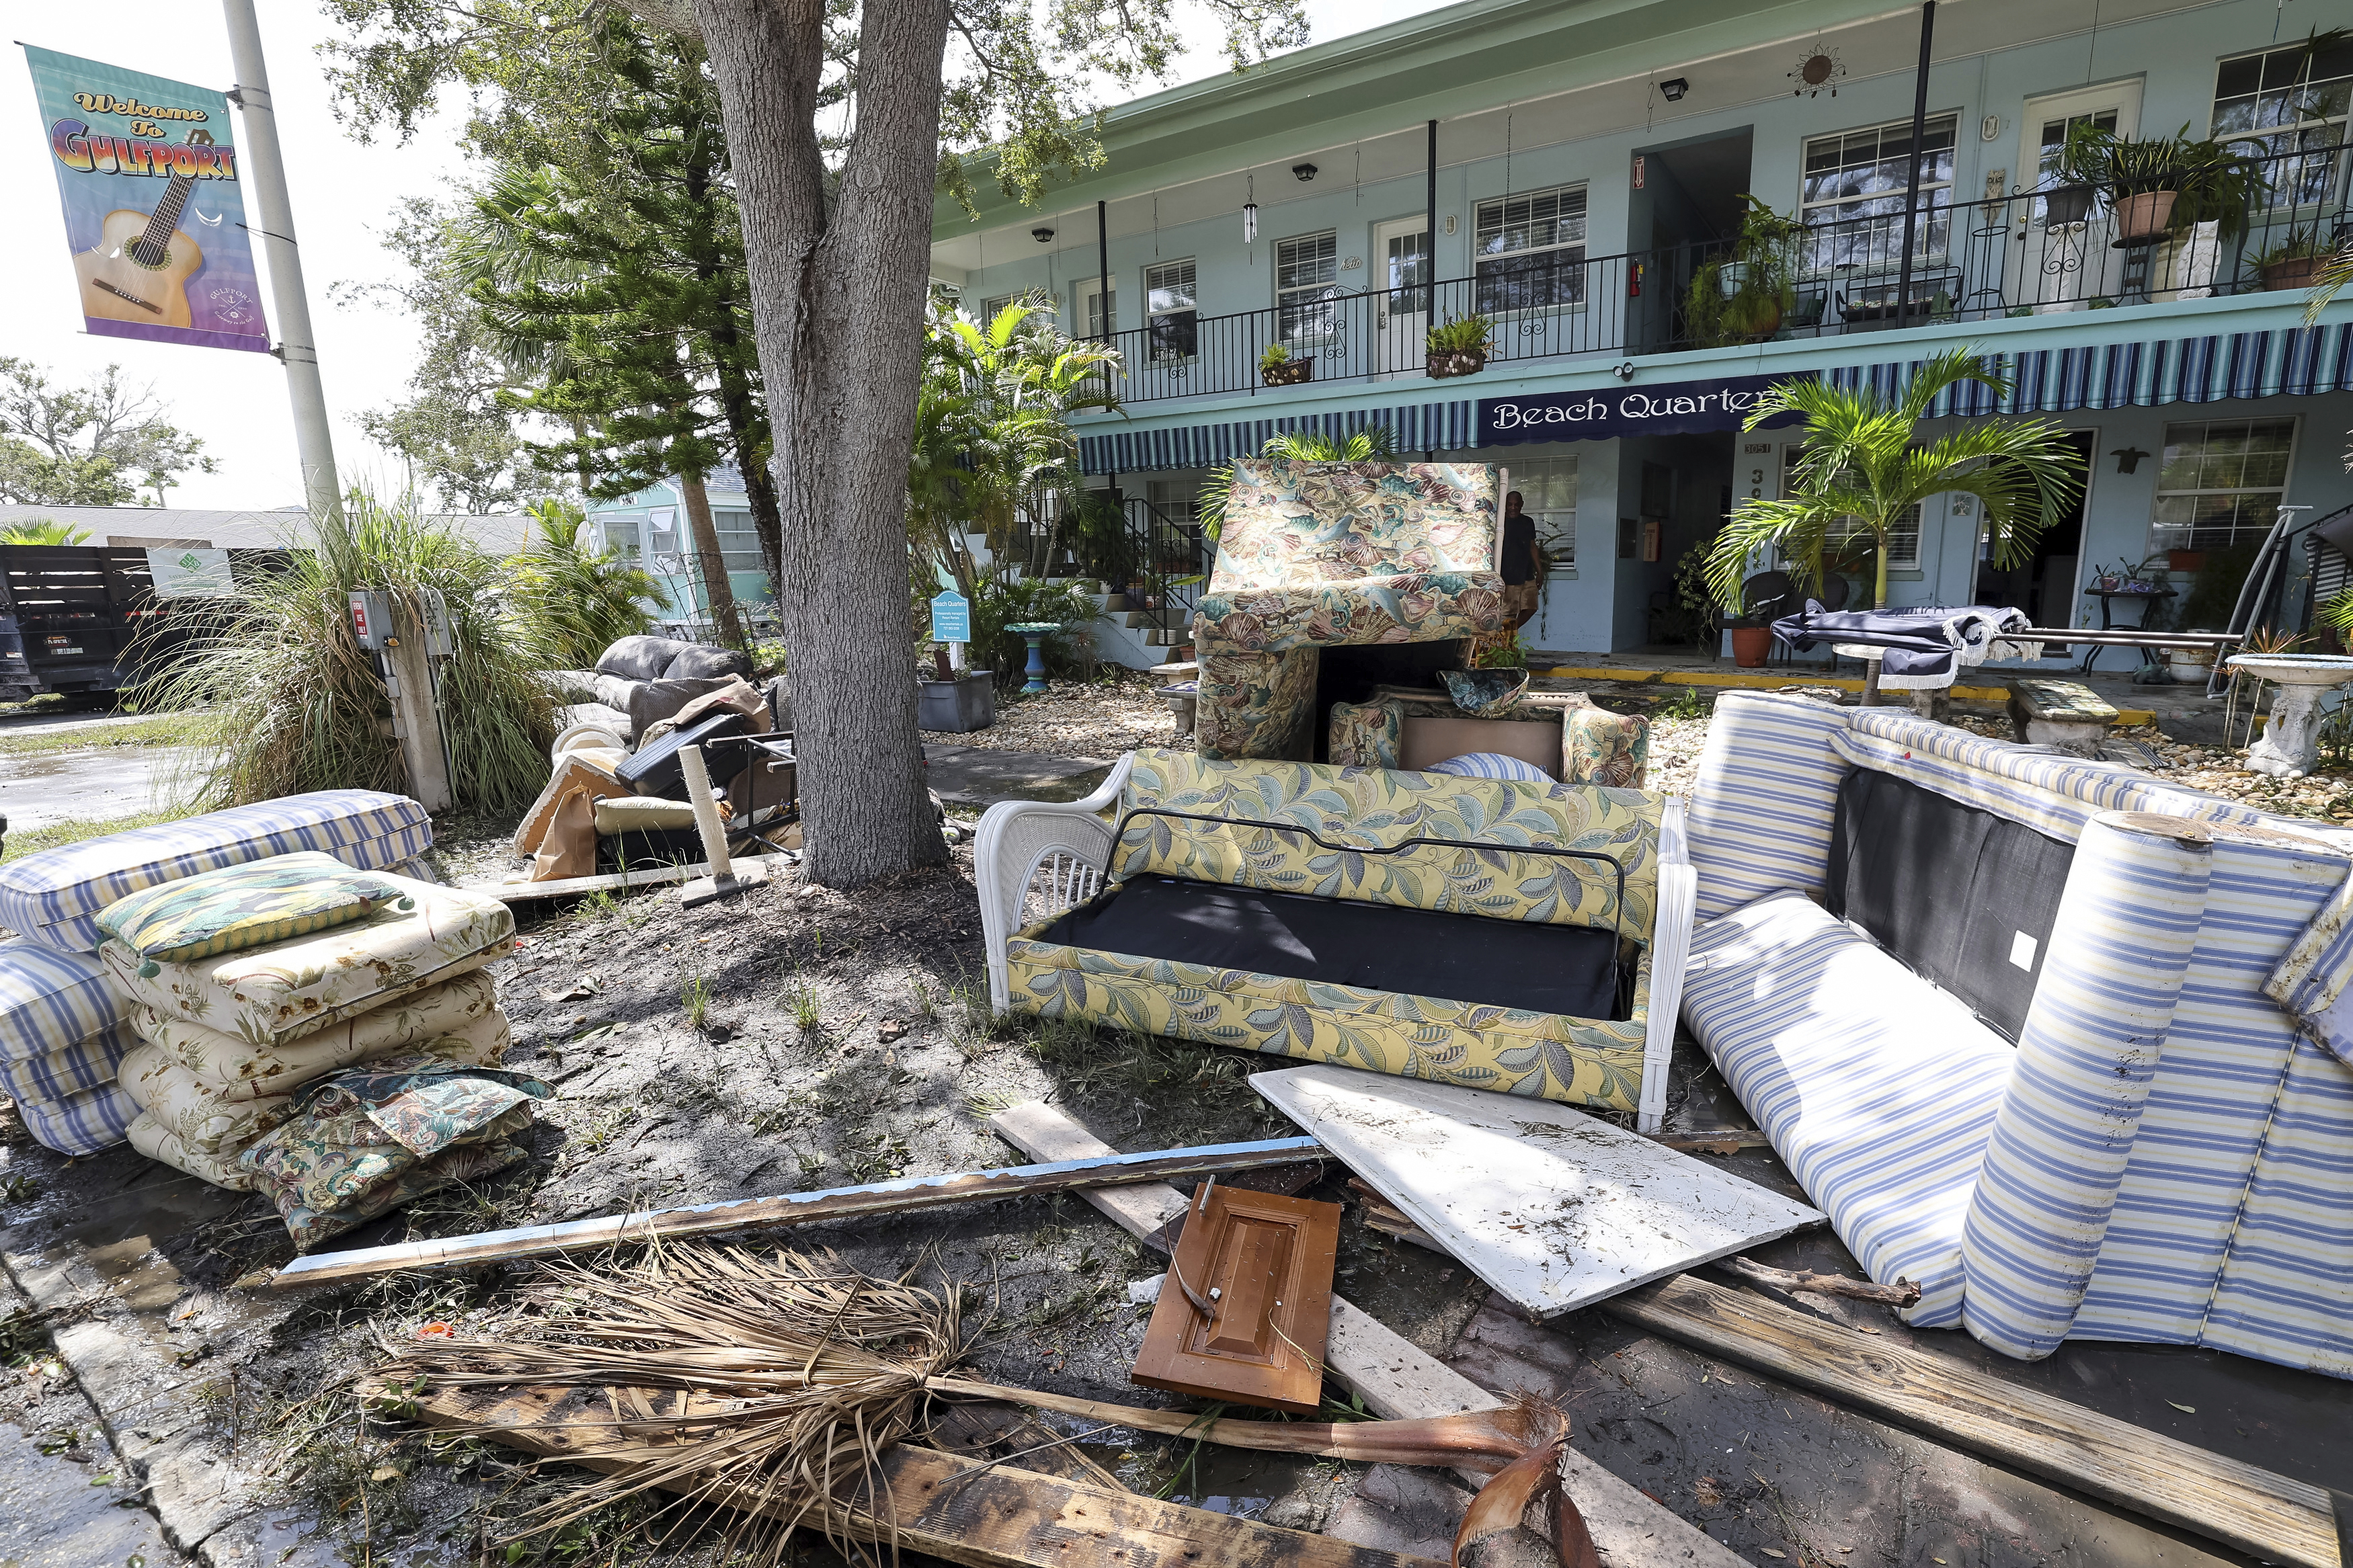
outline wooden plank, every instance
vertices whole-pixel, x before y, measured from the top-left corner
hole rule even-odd
[[[466,891],[484,893],[509,904],[544,899],[583,896],[601,891],[617,891],[664,886],[712,874],[708,862],[543,881],[469,885]],[[733,866],[739,879],[780,880],[785,868],[792,863],[786,855],[779,854],[736,858]]]
[[[1256,1074],[1250,1086],[1374,1187],[1426,1234],[1532,1319],[1553,1318],[1627,1289],[1826,1220],[1821,1212],[1597,1118],[1553,1102],[1323,1065]]]
[[[273,1277],[272,1286],[280,1289],[337,1284],[399,1270],[455,1268],[656,1239],[671,1239],[929,1209],[951,1205],[1046,1194],[1108,1184],[1208,1174],[1295,1162],[1318,1149],[1313,1139],[1294,1138],[1192,1149],[1145,1152],[971,1173],[908,1177],[868,1184],[507,1229],[301,1258]]]
[[[1060,1478],[902,1444],[886,1453],[864,1498],[849,1510],[844,1533],[975,1568],[1071,1568],[1082,1563],[1116,1568],[1163,1568],[1168,1564],[1249,1563],[1254,1568],[1439,1568],[1433,1560],[1406,1556],[1113,1489],[1083,1486]],[[525,1451],[614,1474],[627,1466],[602,1454],[628,1440],[609,1426],[561,1426],[567,1417],[556,1408],[568,1389],[436,1390],[413,1407],[421,1421],[438,1427],[491,1426],[491,1437]],[[774,1514],[783,1511],[765,1499],[704,1492],[746,1511]],[[585,1412],[572,1418],[586,1423],[600,1417]]]
[[[1341,1210],[1338,1205],[1218,1186],[1200,1194],[1172,1256],[1170,1277],[1161,1291],[1130,1377],[1140,1385],[1192,1396],[1265,1406],[1295,1415],[1315,1415],[1322,1407],[1323,1372]]]
[[[1102,1489],[1116,1491],[1131,1490],[1116,1475],[1085,1455],[1076,1444],[1047,1427],[1030,1413],[1010,1405],[977,1401],[934,1406],[929,1436],[933,1444],[952,1454],[1007,1460],[1025,1469]]]
[[[1397,1419],[1430,1418],[1499,1405],[1501,1398],[1457,1373],[1335,1293],[1324,1359],[1328,1372],[1377,1415]],[[1610,1568],[1749,1568],[1745,1560],[1612,1472],[1571,1447],[1564,1451],[1561,1472],[1568,1494],[1583,1514],[1593,1541]],[[1066,1114],[1041,1100],[992,1116],[990,1124],[1008,1141],[1034,1157],[1081,1158],[1112,1150]],[[1092,1189],[1081,1194],[1129,1233],[1155,1246],[1172,1204],[1180,1214],[1188,1201],[1172,1186],[1117,1188],[1117,1196],[1148,1197],[1149,1203],[1113,1209],[1103,1202],[1115,1193]],[[1468,1469],[1456,1473],[1476,1490],[1489,1477]]]
[[[2344,1568],[2327,1491],[2031,1390],[2010,1384],[1939,1356],[1894,1345],[1758,1298],[1683,1276],[1613,1298],[1601,1305],[1614,1315],[1922,1433],[2266,1559],[2312,1568]]]

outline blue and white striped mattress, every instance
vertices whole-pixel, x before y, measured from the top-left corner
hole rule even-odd
[[[63,952],[94,952],[102,940],[95,918],[108,905],[134,891],[214,869],[300,850],[322,851],[358,869],[387,869],[420,856],[432,843],[432,823],[421,805],[406,796],[348,788],[317,792],[227,809],[173,823],[115,833],[37,853],[0,868],[0,921],[20,936]]]
[[[32,1136],[48,1149],[71,1156],[88,1155],[125,1142],[130,1123],[141,1114],[138,1105],[114,1082],[57,1100],[19,1100],[18,1109]]]

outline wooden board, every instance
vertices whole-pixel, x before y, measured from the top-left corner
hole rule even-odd
[[[958,1204],[1039,1195],[1083,1188],[1290,1163],[1318,1151],[1313,1139],[1299,1138],[1179,1150],[1156,1151],[963,1173],[908,1177],[874,1184],[508,1229],[302,1257],[272,1277],[272,1287],[280,1289],[331,1285],[399,1270],[462,1268],[657,1239],[671,1239],[919,1210]]]
[[[2270,1560],[2311,1568],[2353,1568],[2342,1559],[2328,1494],[2322,1489],[2229,1458],[2030,1389],[2005,1383],[1939,1356],[1897,1346],[1750,1295],[1683,1277],[1613,1298],[1605,1311],[1958,1447]]]
[[[1079,1563],[1120,1568],[1165,1568],[1176,1564],[1248,1564],[1254,1568],[1440,1568],[1435,1561],[1355,1546],[1337,1540],[982,1461],[902,1444],[887,1452],[860,1507],[852,1511],[845,1531],[861,1541],[884,1542],[971,1568],[1076,1568]],[[626,1467],[604,1453],[630,1440],[611,1426],[562,1425],[565,1389],[523,1387],[501,1390],[453,1389],[430,1392],[416,1407],[423,1423],[440,1427],[488,1426],[493,1439],[525,1451],[611,1473]],[[776,1505],[749,1496],[723,1500],[748,1511],[773,1512]]]
[[[1504,1401],[1427,1353],[1341,1297],[1335,1294],[1324,1358],[1328,1372],[1377,1415],[1393,1419],[1429,1418],[1494,1407]],[[1567,1490],[1579,1509],[1608,1568],[1749,1568],[1746,1560],[1624,1479],[1572,1447],[1564,1451],[1560,1469]],[[1078,1159],[1113,1151],[1053,1105],[1035,1100],[996,1114],[990,1124],[1012,1144],[1036,1158]],[[1188,1201],[1173,1186],[1086,1190],[1080,1194],[1133,1236],[1155,1246],[1170,1207],[1181,1214]],[[1467,1469],[1456,1473],[1475,1490],[1489,1478]],[[1113,1198],[1149,1199],[1145,1205],[1113,1206]]]
[[[1827,1219],[1820,1212],[1592,1116],[1554,1103],[1325,1065],[1255,1074],[1250,1084],[1515,1308],[1536,1320],[1554,1317],[1638,1285]]]
[[[929,1445],[963,1457],[1001,1459],[1015,1463],[1021,1468],[1106,1490],[1132,1490],[1113,1473],[1086,1456],[1078,1445],[1049,1428],[1029,1411],[1006,1404],[976,1401],[933,1407]]]
[[[510,904],[543,899],[585,896],[601,891],[617,891],[664,886],[712,874],[708,862],[552,880],[469,885],[462,890],[487,894]],[[748,881],[756,879],[779,880],[792,860],[784,854],[730,857],[737,878]]]
[[[1141,1386],[1219,1401],[1235,1402],[1314,1415],[1322,1407],[1323,1371],[1341,1209],[1337,1205],[1219,1186],[1203,1193],[1188,1215],[1131,1376]],[[1209,1300],[1211,1311],[1205,1315],[1183,1287]]]

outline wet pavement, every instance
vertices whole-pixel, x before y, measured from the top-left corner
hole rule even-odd
[[[11,831],[23,832],[70,820],[101,820],[139,815],[157,808],[175,765],[190,753],[190,747],[123,747],[49,752],[27,757],[0,757],[0,816],[5,816]]]

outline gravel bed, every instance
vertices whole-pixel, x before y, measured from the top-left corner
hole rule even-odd
[[[1153,691],[1163,681],[1141,672],[1106,668],[1093,681],[1051,680],[1047,692],[1027,698],[999,688],[997,722],[987,729],[965,733],[923,731],[924,742],[1039,752],[1106,762],[1136,748],[1174,746],[1180,743],[1171,706]]]

